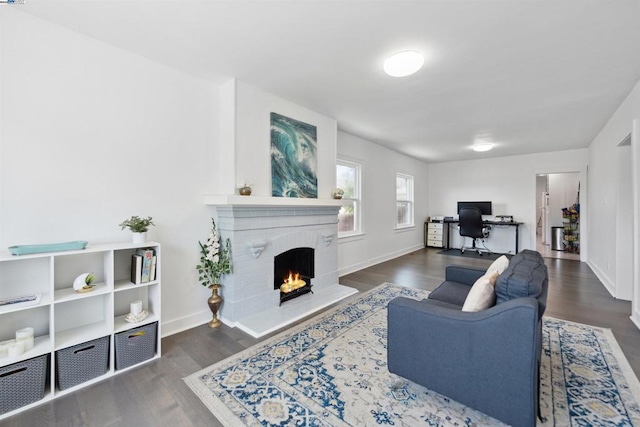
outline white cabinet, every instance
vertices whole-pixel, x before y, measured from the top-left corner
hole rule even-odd
[[[0,342],[14,338],[17,330],[28,327],[34,328],[34,347],[17,357],[0,357],[0,368],[32,358],[49,354],[49,368],[50,376],[43,399],[10,412],[0,415],[0,419],[116,374],[114,334],[157,321],[156,350],[152,360],[160,357],[161,281],[161,246],[154,241],[142,244],[124,243],[119,244],[89,245],[85,250],[78,250],[14,256],[7,252],[0,254],[0,300],[36,294],[41,296],[37,304],[22,303],[0,306]],[[55,351],[106,336],[109,336],[109,366],[106,374],[63,391],[56,388]],[[132,255],[140,248],[153,248],[156,258],[156,269],[155,280],[135,285],[130,280]],[[77,276],[91,272],[96,275],[92,292],[78,293],[73,290],[73,281]],[[130,310],[130,303],[141,300],[143,308],[149,312],[149,316],[140,323],[129,323],[124,319]]]
[[[444,248],[447,244],[446,228],[443,223],[431,222],[426,222],[425,241],[425,245],[431,247]]]

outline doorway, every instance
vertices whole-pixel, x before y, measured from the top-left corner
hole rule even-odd
[[[575,172],[567,173],[542,173],[536,175],[536,249],[543,257],[576,260],[580,260],[580,173]]]

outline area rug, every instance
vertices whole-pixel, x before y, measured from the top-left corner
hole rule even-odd
[[[333,309],[229,358],[185,378],[186,383],[225,426],[363,426],[382,425],[405,426],[497,426],[502,424],[490,417],[388,372],[386,365],[386,308],[389,301],[399,295],[422,300],[429,292],[386,283],[366,293],[355,296]],[[544,420],[539,426],[640,426],[639,383],[609,330],[545,317],[541,386],[541,409]]]

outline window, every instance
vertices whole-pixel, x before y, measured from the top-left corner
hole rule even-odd
[[[414,225],[413,216],[413,177],[411,176],[397,173],[396,178],[396,209],[397,213],[396,226],[398,228],[409,227]]]
[[[338,214],[338,236],[342,237],[361,233],[361,164],[354,162],[338,160],[337,165],[337,187],[343,189],[344,193],[342,198],[343,204]]]

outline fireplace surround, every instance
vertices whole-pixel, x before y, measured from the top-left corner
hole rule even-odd
[[[339,205],[330,200],[324,205],[316,199],[314,205],[273,205],[262,203],[250,196],[244,204],[216,204],[217,222],[221,237],[230,240],[233,273],[224,277],[221,291],[224,301],[220,311],[221,320],[231,326],[237,326],[254,336],[260,336],[285,325],[356,292],[354,289],[339,285],[337,263],[337,228]],[[278,283],[282,284],[282,277],[276,277],[275,257],[297,248],[308,248],[303,257],[313,254],[310,261],[313,271],[298,271],[304,276],[307,272],[313,291],[281,305],[281,294]]]

